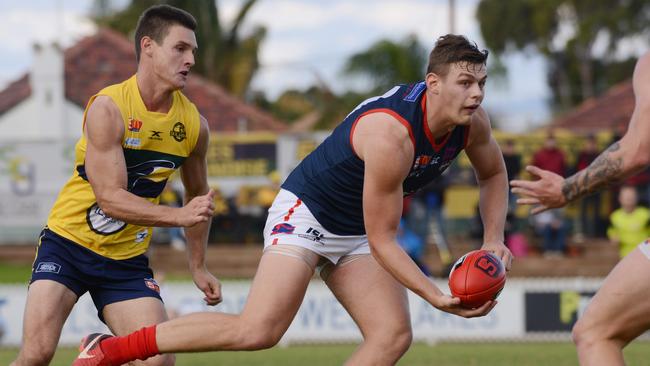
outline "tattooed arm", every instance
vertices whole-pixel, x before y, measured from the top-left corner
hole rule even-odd
[[[520,204],[537,205],[532,211],[533,214],[552,208],[561,207],[572,201],[598,190],[611,183],[618,181],[634,174],[645,168],[650,162],[650,52],[639,59],[636,66],[633,77],[633,85],[635,96],[635,107],[627,132],[620,141],[613,144],[599,155],[587,168],[565,179],[558,175],[532,166],[525,168],[530,174],[540,179],[533,181],[515,180],[511,182],[513,192],[523,196],[516,201]]]

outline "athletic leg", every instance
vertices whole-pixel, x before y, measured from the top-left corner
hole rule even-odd
[[[156,340],[160,353],[226,350],[255,350],[269,348],[275,345],[286,331],[298,310],[319,258],[315,253],[309,252],[311,257],[307,260],[292,256],[273,253],[267,251],[262,257],[242,313],[238,315],[212,312],[190,314],[159,324],[156,330]]]
[[[39,280],[32,283],[29,287],[23,321],[22,347],[17,358],[11,365],[16,366],[25,366],[48,365],[54,355],[61,333],[64,324],[78,298],[75,293],[62,284],[51,280]]]
[[[361,344],[347,361],[346,365],[394,365],[397,361],[409,348],[412,338],[407,294],[405,288],[380,266],[370,254],[356,256],[356,259],[346,262],[348,258],[344,257],[339,264],[329,271],[324,273],[324,277],[328,286],[359,327],[364,339]]]
[[[159,323],[168,320],[163,303],[158,298],[152,297],[143,297],[140,298],[122,301],[109,304],[103,308],[103,316],[107,325],[115,335],[122,336],[129,334],[144,327]],[[150,358],[145,361],[134,361],[132,365],[153,366],[169,366],[174,365],[175,359],[174,354],[166,354]]]
[[[587,308],[584,314],[575,325],[573,331],[573,337],[576,344],[581,365],[624,365],[622,350],[626,345],[650,327],[650,302],[647,297],[650,292],[650,284],[647,280],[650,276],[650,260],[638,247],[622,260],[618,264],[607,277]]]

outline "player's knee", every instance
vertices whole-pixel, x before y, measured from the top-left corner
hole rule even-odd
[[[398,356],[404,354],[410,346],[412,342],[412,331],[409,324],[404,324],[404,325],[392,327],[391,329],[385,329],[373,336],[371,340],[369,337],[368,341],[376,343],[379,351],[387,355],[394,355]]]
[[[572,329],[572,338],[577,347],[582,347],[580,348],[588,347],[595,342],[599,335],[597,331],[596,333],[594,327],[590,327],[587,322],[584,318],[580,318],[575,324]]]
[[[393,339],[393,351],[401,355],[406,352],[410,346],[413,338],[412,331],[410,326],[404,326],[406,327],[401,327],[395,330],[392,337]]]
[[[280,325],[283,322],[279,322],[275,319],[262,320],[258,318],[242,318],[239,334],[239,342],[244,350],[260,350],[270,348],[276,345],[280,340],[287,328]]]

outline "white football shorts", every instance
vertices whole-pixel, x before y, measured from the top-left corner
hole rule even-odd
[[[344,236],[333,234],[322,227],[303,202],[291,192],[281,189],[268,212],[268,216],[264,230],[264,245],[265,251],[269,246],[278,245],[293,245],[308,249],[327,259],[336,265],[342,257],[361,254],[370,254],[368,240],[366,235],[350,236]]]

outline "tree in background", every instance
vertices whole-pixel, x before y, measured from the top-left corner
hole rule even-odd
[[[232,24],[227,28],[220,22],[217,1],[213,0],[168,0],[164,1],[146,0],[132,0],[126,8],[117,12],[110,11],[111,7],[108,0],[95,0],[95,21],[100,25],[114,29],[132,38],[139,15],[147,8],[154,4],[164,3],[184,9],[196,17],[198,24],[196,34],[199,47],[196,63],[194,71],[219,84],[238,97],[243,98],[249,90],[250,83],[259,67],[259,61],[258,57],[260,46],[266,35],[266,29],[262,26],[255,26],[250,33],[245,36],[241,34],[241,29],[247,16],[257,0],[245,0],[238,12]]]
[[[344,73],[351,75],[360,75],[369,79],[373,85],[372,94],[385,91],[397,84],[415,82],[424,79],[427,57],[426,51],[419,42],[415,35],[410,35],[398,43],[390,40],[380,40],[365,50],[353,55],[348,59],[344,68]]]
[[[415,82],[424,79],[427,56],[426,52],[415,36],[411,35],[398,42],[387,40],[379,40],[367,49],[350,56],[344,66],[342,73],[349,76],[358,76],[369,82],[371,86],[366,92],[349,91],[337,95],[317,73],[315,77],[317,82],[312,86],[304,90],[288,90],[281,94],[275,102],[269,102],[261,92],[255,96],[255,103],[263,108],[269,109],[277,118],[292,121],[296,130],[319,129],[331,129],[343,120],[347,114],[366,98],[382,93],[397,84]]]
[[[650,1],[641,0],[481,0],[477,9],[477,15],[482,35],[487,45],[497,57],[509,52],[535,50],[541,53],[548,61],[548,81],[553,93],[554,105],[555,109],[567,109],[588,98],[598,95],[614,84],[628,78],[632,71],[636,57],[622,60],[616,58],[616,52],[620,50],[620,40],[648,36],[650,32]]]

